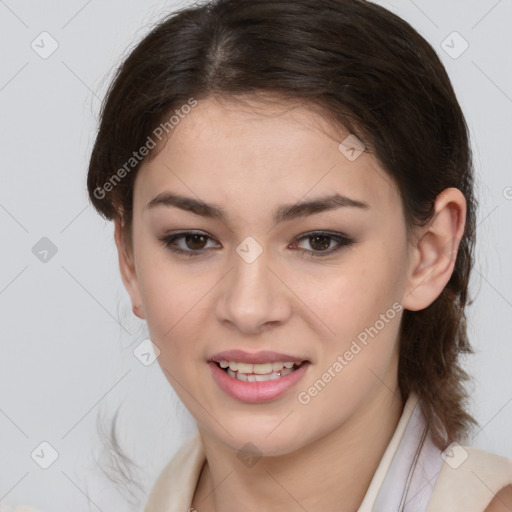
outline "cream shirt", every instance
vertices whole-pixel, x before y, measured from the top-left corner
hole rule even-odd
[[[512,483],[512,460],[469,447],[453,444],[442,453],[433,443],[420,409],[418,396],[412,392],[405,404],[402,415],[357,512],[483,512],[496,493],[503,487]],[[197,431],[181,448],[163,470],[154,485],[143,512],[194,512],[191,506],[193,497],[201,471],[206,460],[200,435]]]

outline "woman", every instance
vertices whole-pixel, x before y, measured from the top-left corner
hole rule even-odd
[[[121,273],[136,316],[146,320],[162,371],[197,422],[198,431],[160,474],[144,511],[306,510],[311,511],[497,511],[512,507],[512,460],[462,445],[476,422],[466,411],[465,373],[459,363],[459,355],[472,352],[466,332],[465,313],[475,237],[475,205],[471,159],[466,123],[446,72],[432,47],[407,23],[381,7],[361,0],[219,0],[171,14],[137,45],[119,69],[104,102],[100,127],[90,160],[88,188],[93,206],[114,224]]]

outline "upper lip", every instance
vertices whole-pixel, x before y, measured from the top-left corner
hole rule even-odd
[[[307,360],[307,359],[287,354],[270,351],[263,351],[252,353],[241,350],[229,350],[214,354],[210,359],[210,361],[219,362],[223,360],[226,361],[232,361],[255,364],[274,362],[290,362],[299,363]]]

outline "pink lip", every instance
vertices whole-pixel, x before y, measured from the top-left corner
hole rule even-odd
[[[294,371],[282,377],[272,380],[260,382],[249,382],[241,381],[231,377],[213,361],[208,362],[212,372],[213,378],[217,384],[226,394],[239,401],[254,403],[265,402],[273,400],[278,398],[295,385],[304,375],[307,371],[311,363],[305,362],[298,368]],[[272,361],[283,361],[280,357]],[[231,360],[241,360],[236,358]],[[274,353],[264,353],[271,354],[277,355]]]
[[[254,353],[246,352],[242,350],[229,350],[213,355],[210,359],[210,361],[219,362],[223,360],[228,361],[232,361],[255,364],[259,364],[271,362],[290,362],[299,363],[307,359],[286,354],[269,351],[262,351]]]

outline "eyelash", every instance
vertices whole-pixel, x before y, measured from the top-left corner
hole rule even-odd
[[[295,239],[296,243],[305,239],[312,238],[319,236],[328,238],[340,244],[333,249],[322,251],[312,251],[304,249],[300,249],[303,257],[312,259],[319,258],[324,258],[333,254],[345,247],[351,246],[355,241],[351,238],[341,233],[334,233],[322,231],[314,231],[301,236]],[[200,232],[195,232],[188,231],[167,235],[159,238],[160,242],[170,251],[188,257],[195,257],[203,254],[209,249],[195,250],[185,250],[172,247],[172,243],[189,235],[198,235],[206,238],[212,240],[210,236]]]

